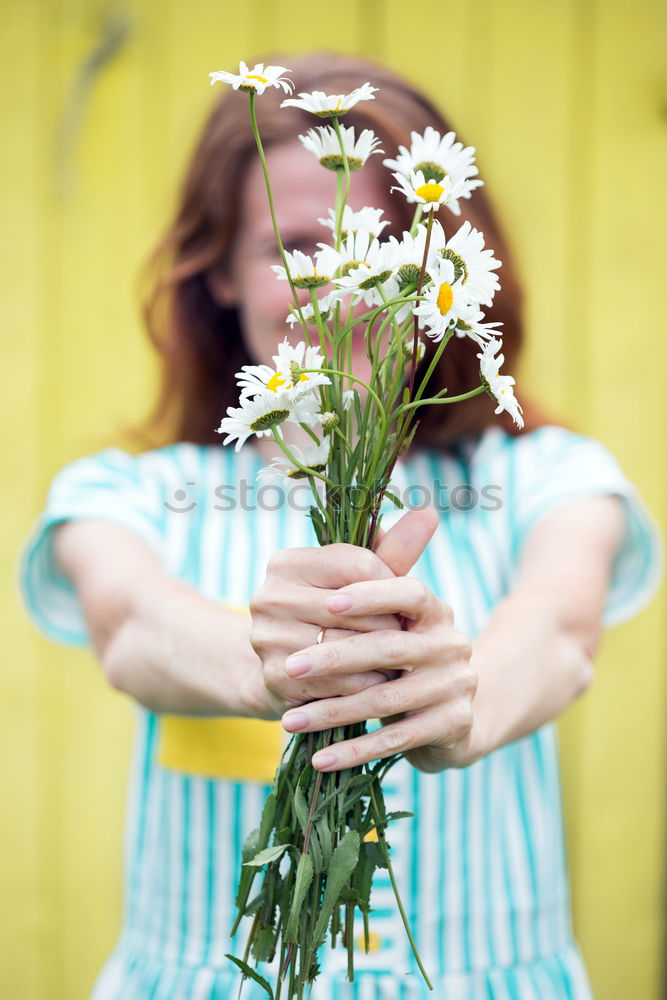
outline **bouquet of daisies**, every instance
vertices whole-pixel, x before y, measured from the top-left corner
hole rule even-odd
[[[239,449],[251,435],[272,437],[279,453],[263,473],[273,478],[306,480],[312,489],[311,517],[320,545],[343,542],[374,548],[384,503],[402,504],[391,490],[391,475],[398,457],[410,447],[422,406],[448,405],[486,392],[522,426],[521,408],[513,393],[514,378],[500,373],[503,360],[498,324],[486,322],[482,308],[490,305],[499,285],[496,271],[501,264],[485,246],[483,234],[465,222],[449,237],[436,217],[442,206],[459,215],[459,201],[480,185],[473,149],[428,127],[423,135],[412,133],[411,148],[400,147],[396,159],[383,161],[396,182],[395,186],[415,208],[411,228],[400,237],[381,238],[387,222],[371,205],[353,213],[347,204],[352,174],[381,149],[372,130],[356,133],[339,122],[354,105],[374,98],[376,88],[367,82],[349,94],[304,93],[281,104],[301,108],[326,121],[298,138],[323,167],[336,172],[336,203],[323,223],[329,235],[314,255],[285,252],[276,223],[268,170],[255,115],[255,101],[270,86],[293,92],[284,67],[240,64],[239,73],[215,72],[209,76],[248,94],[250,119],[263,169],[281,264],[274,267],[277,280],[288,281],[294,302],[286,321],[301,339],[280,343],[272,365],[245,366],[238,374],[239,407],[230,407],[218,430]],[[431,984],[415,948],[392,869],[386,828],[407,813],[386,813],[381,780],[402,754],[344,771],[325,773],[312,767],[312,755],[338,740],[359,737],[367,728],[361,723],[315,734],[294,735],[284,754],[258,827],[244,845],[234,933],[245,915],[252,920],[244,957],[228,956],[274,1000],[300,998],[319,973],[318,952],[329,935],[332,948],[341,940],[348,953],[348,979],[354,978],[353,926],[359,912],[368,949],[373,872],[387,868],[409,940],[426,983]],[[429,396],[428,383],[450,339],[468,337],[479,361],[479,384],[457,397],[443,389]],[[371,375],[364,381],[352,371],[352,333],[362,328]],[[310,442],[301,448],[287,443],[283,425],[299,424]],[[259,963],[273,961],[279,954],[279,973],[274,987],[256,970]],[[310,301],[303,305],[298,289],[307,289]],[[251,894],[258,875],[261,887]]]

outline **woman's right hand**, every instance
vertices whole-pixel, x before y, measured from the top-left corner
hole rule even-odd
[[[254,593],[250,602],[252,624],[250,636],[251,644],[262,662],[267,698],[278,715],[291,708],[313,700],[357,693],[394,675],[395,671],[366,671],[354,674],[309,679],[290,676],[286,673],[285,661],[292,654],[314,644],[321,628],[326,629],[323,641],[346,638],[360,632],[379,630],[402,629],[397,615],[345,616],[350,629],[340,629],[340,617],[323,610],[327,598],[340,588],[352,583],[406,575],[427,544],[437,524],[435,512],[410,511],[385,535],[381,537],[374,552],[354,545],[338,543],[319,548],[300,548],[280,550],[270,560],[265,581]]]

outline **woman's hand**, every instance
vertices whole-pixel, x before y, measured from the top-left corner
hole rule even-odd
[[[313,765],[324,771],[351,767],[403,751],[413,764],[424,771],[437,771],[449,766],[465,766],[482,755],[481,743],[473,727],[473,701],[477,687],[477,675],[471,664],[472,645],[466,635],[454,629],[452,609],[416,578],[383,578],[344,585],[334,594],[315,595],[315,614],[329,614],[338,622],[382,621],[389,615],[400,615],[408,625],[403,631],[382,628],[304,648],[288,659],[285,668],[290,676],[297,674],[315,686],[318,682],[377,674],[386,671],[399,671],[397,678],[373,684],[346,696],[320,700],[283,715],[283,726],[290,732],[318,731],[373,718],[395,717],[380,729],[356,739],[340,742],[314,756]]]
[[[287,658],[298,651],[313,647],[318,649],[365,632],[400,633],[400,618],[394,613],[347,614],[343,623],[338,614],[327,609],[326,601],[348,585],[361,581],[391,579],[394,573],[407,573],[427,544],[437,524],[435,511],[410,511],[379,542],[374,553],[353,545],[335,544],[320,548],[291,549],[279,551],[270,561],[265,582],[253,595],[250,604],[252,617],[251,644],[263,663],[265,688],[278,718],[289,708],[319,699],[355,695],[397,674],[391,666],[374,669],[367,664],[359,669],[335,674],[308,676],[287,673],[284,666]],[[317,638],[321,628],[326,628],[325,640],[318,647]]]

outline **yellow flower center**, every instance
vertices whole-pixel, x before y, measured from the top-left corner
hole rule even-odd
[[[281,373],[276,372],[269,380],[267,383],[267,387],[270,391],[277,392],[280,387],[284,385],[284,380],[280,374]]]
[[[256,80],[260,82],[265,84],[268,83],[268,80],[262,76],[253,74],[249,74],[246,79],[252,80]]]
[[[447,314],[451,308],[453,301],[453,292],[450,284],[446,282],[441,284],[437,297],[437,306],[442,316]]]
[[[444,186],[433,181],[429,181],[416,189],[415,193],[418,197],[423,198],[425,202],[430,203],[438,202],[440,199],[444,191]]]
[[[376,827],[372,827],[368,832],[363,838],[365,842],[378,842],[379,840],[378,832]]]

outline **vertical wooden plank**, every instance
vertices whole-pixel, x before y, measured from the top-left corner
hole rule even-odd
[[[324,27],[322,17],[314,12],[313,5],[306,0],[276,0],[272,3],[265,0],[251,0],[251,25],[253,45],[256,52],[271,51],[290,53],[302,53],[322,50],[349,53],[370,54],[371,49],[365,45],[360,33],[360,21],[363,5],[354,0],[340,0],[327,12],[326,27]]]
[[[571,317],[579,314],[572,299],[572,200],[576,187],[571,172],[573,149],[581,150],[578,115],[572,112],[582,99],[574,90],[574,70],[577,24],[583,6],[569,1],[554,5],[518,0],[510,4],[495,0],[487,16],[493,34],[488,53],[490,78],[485,92],[480,91],[480,108],[486,120],[488,158],[484,173],[516,255],[526,292],[525,320],[527,335],[525,358],[518,382],[547,409],[572,420],[568,404],[570,341],[577,336]]]

